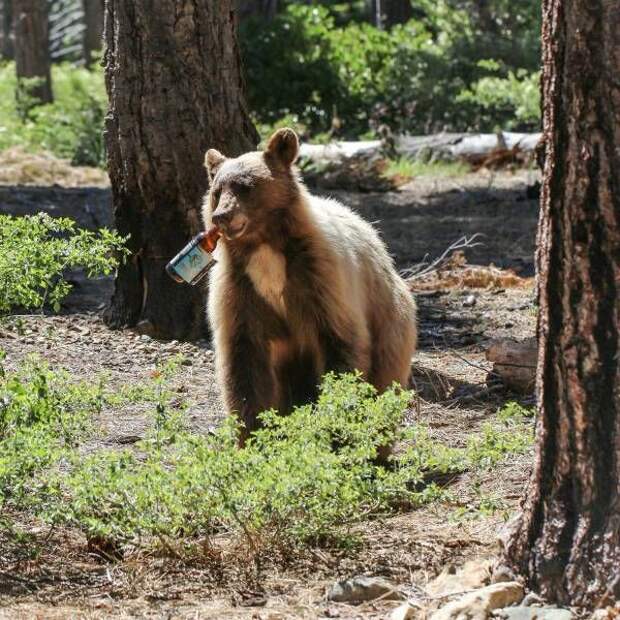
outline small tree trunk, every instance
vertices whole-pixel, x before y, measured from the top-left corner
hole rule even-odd
[[[103,34],[104,0],[83,0],[84,20],[83,46],[84,50],[84,60],[87,66],[91,66],[93,59],[93,53],[100,51],[102,47]]]
[[[13,0],[12,8],[14,21],[16,72],[18,80],[17,96],[27,108],[34,104],[52,102],[51,74],[49,52],[48,13],[46,0]]]
[[[582,2],[578,0],[543,0],[543,73],[544,133],[546,152],[537,253],[540,303],[538,377],[539,409],[536,462],[520,523],[506,550],[506,559],[526,576],[530,585],[549,600],[568,605],[600,607],[620,599],[620,149],[620,81],[620,4],[616,2]]]
[[[12,9],[12,4],[11,0],[0,0],[0,58],[7,59],[14,59],[14,54],[13,30]]]
[[[129,236],[130,259],[118,271],[112,303],[106,314],[107,322],[114,327],[131,326],[141,322],[153,336],[182,339],[205,335],[204,291],[174,282],[165,272],[165,265],[202,226],[200,210],[202,197],[207,187],[207,178],[203,163],[207,148],[214,147],[233,157],[256,146],[258,137],[250,121],[244,100],[232,0],[158,0],[156,11],[151,0],[107,0],[105,21],[105,42],[106,86],[110,101],[105,132],[116,225],[121,234]]]
[[[413,17],[412,0],[370,0],[371,21],[377,28],[390,28],[395,25],[405,23]]]

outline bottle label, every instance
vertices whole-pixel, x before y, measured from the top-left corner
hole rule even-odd
[[[195,284],[204,277],[210,268],[215,263],[215,259],[199,245],[199,240],[193,240],[174,257],[167,266],[167,270],[176,280],[180,279],[190,284]]]

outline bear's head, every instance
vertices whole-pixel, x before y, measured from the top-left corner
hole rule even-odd
[[[264,151],[250,152],[235,158],[228,158],[215,149],[208,150],[205,157],[205,165],[209,174],[210,188],[205,202],[204,217],[207,228],[211,223],[219,228],[227,241],[237,244],[269,236],[269,229],[296,201],[299,195],[300,187],[294,163],[299,154],[299,140],[293,129],[285,128],[277,131],[270,138]]]

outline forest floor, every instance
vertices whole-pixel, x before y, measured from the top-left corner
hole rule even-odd
[[[510,456],[492,468],[463,473],[446,481],[450,497],[414,511],[364,522],[357,527],[361,543],[352,549],[311,549],[284,562],[274,559],[251,571],[240,562],[218,576],[210,566],[140,553],[111,564],[90,553],[81,534],[62,529],[40,532],[35,524],[21,524],[42,539],[37,559],[11,563],[0,548],[0,618],[244,618],[269,619],[298,618],[384,618],[398,603],[383,600],[356,606],[326,601],[326,592],[336,581],[356,575],[383,576],[413,595],[423,593],[425,585],[448,565],[497,555],[497,536],[508,517],[517,510],[529,475],[532,454]],[[420,394],[407,420],[427,423],[433,436],[452,446],[461,446],[516,395],[486,387],[489,365],[484,354],[491,340],[505,336],[521,339],[534,334],[536,314],[530,277],[512,288],[492,279],[469,287],[456,269],[454,281],[445,279],[418,291],[420,345],[414,359],[414,386]],[[55,368],[65,368],[76,378],[95,380],[104,373],[111,386],[146,382],[160,363],[180,355],[183,361],[170,381],[189,404],[186,417],[193,428],[203,432],[220,421],[223,415],[213,371],[213,354],[207,341],[188,343],[158,341],[131,331],[111,331],[102,323],[101,312],[112,290],[110,280],[87,281],[76,275],[76,290],[59,315],[25,315],[10,317],[0,327],[0,348],[7,352],[6,367],[13,368],[34,352]],[[528,195],[532,172],[467,175],[459,179],[419,179],[394,192],[379,194],[336,193],[378,224],[401,269],[420,261],[426,252],[436,257],[458,236],[486,232],[485,246],[466,252],[469,262],[509,266],[526,276],[531,276],[537,201]],[[107,189],[12,186],[0,186],[0,212],[25,213],[42,208],[55,214],[71,215],[91,226],[110,222]],[[150,420],[146,405],[129,403],[121,410],[101,411],[99,430],[90,447],[126,447],[143,437]]]

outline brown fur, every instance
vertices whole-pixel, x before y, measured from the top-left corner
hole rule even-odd
[[[357,370],[380,391],[395,381],[407,386],[412,355],[416,345],[416,310],[414,301],[373,227],[337,202],[311,196],[299,180],[293,164],[298,152],[298,139],[291,129],[276,131],[264,152],[253,152],[231,160],[210,149],[205,159],[212,185],[204,204],[204,220],[208,227],[215,221],[225,233],[216,250],[218,262],[211,273],[208,314],[215,341],[217,370],[227,408],[241,417],[247,433],[257,428],[257,413],[273,407],[284,413],[316,397],[319,381],[324,372]]]

